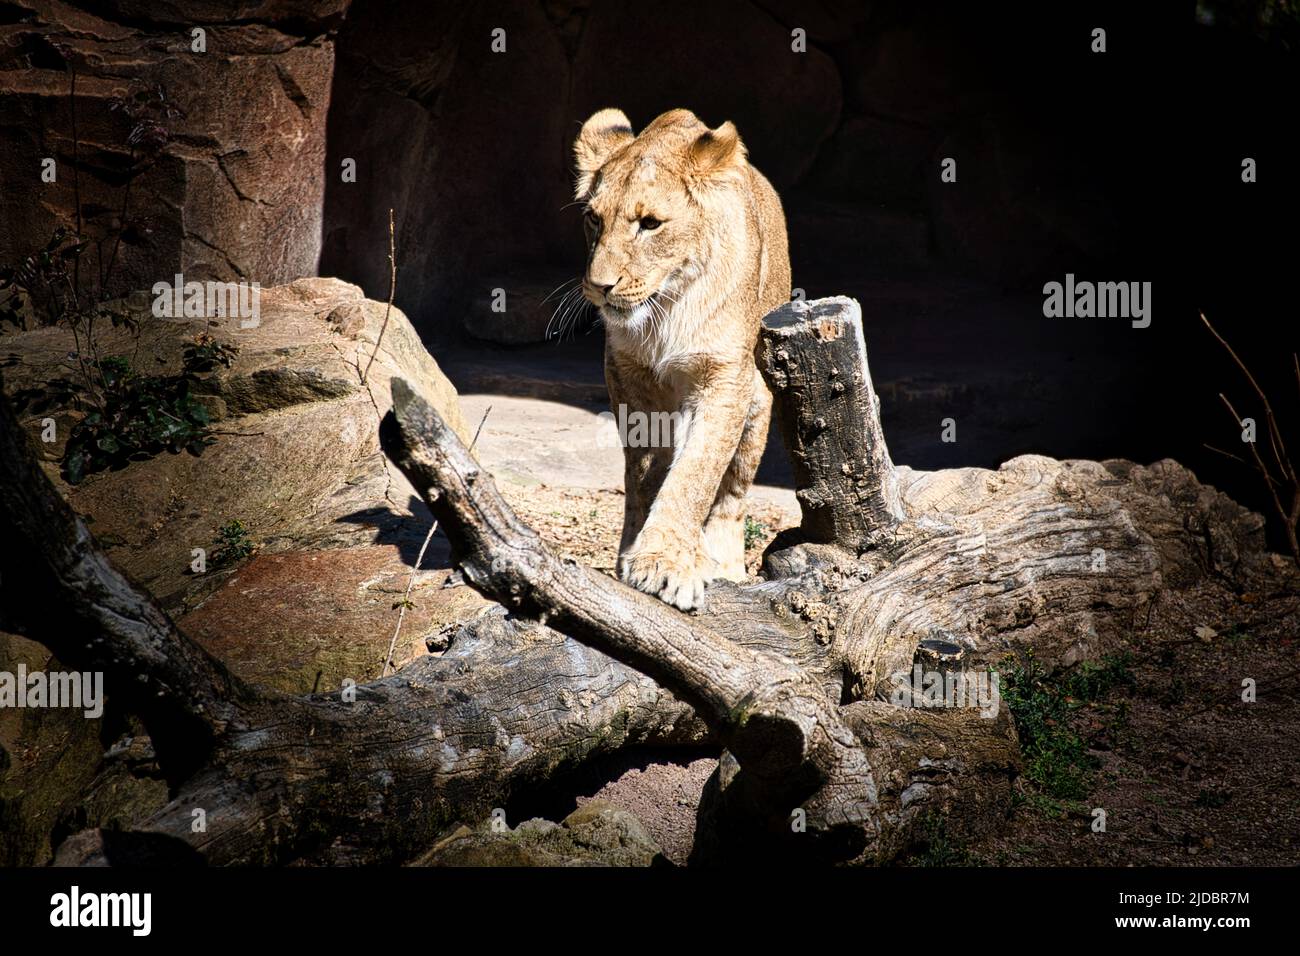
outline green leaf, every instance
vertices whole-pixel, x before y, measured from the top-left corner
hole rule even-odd
[[[70,484],[78,484],[84,476],[83,472],[85,461],[85,455],[78,449],[67,454],[64,463],[64,471],[66,479]]]

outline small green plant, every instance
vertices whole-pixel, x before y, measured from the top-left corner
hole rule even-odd
[[[1025,776],[1048,802],[1081,800],[1087,796],[1090,775],[1097,763],[1088,753],[1086,743],[1070,726],[1070,717],[1078,708],[1098,700],[1118,687],[1135,688],[1136,682],[1128,655],[1116,655],[1099,662],[1088,662],[1062,674],[1049,674],[1030,656],[1022,663],[1014,663],[999,672],[1001,694],[1015,722],[1025,762]]]
[[[85,413],[72,427],[64,453],[61,473],[70,484],[79,484],[88,474],[124,467],[132,461],[148,459],[164,451],[197,455],[213,442],[208,409],[191,391],[201,374],[219,365],[230,366],[237,349],[217,342],[204,333],[185,349],[182,373],[171,376],[149,376],[137,374],[126,357],[116,356],[99,359],[91,364],[93,390],[82,389],[74,379],[63,377],[52,379],[35,388],[21,390],[14,395],[15,406],[38,414],[57,407]]]
[[[213,371],[219,366],[229,368],[238,352],[238,347],[218,342],[211,335],[201,334],[183,350],[183,367],[186,373],[191,375]]]
[[[238,519],[232,519],[221,526],[218,530],[211,558],[212,565],[217,568],[229,567],[250,556],[256,549],[256,545],[250,540],[248,528]]]
[[[920,867],[938,867],[971,866],[976,862],[968,849],[948,832],[946,818],[940,814],[932,813],[922,823],[915,847],[908,855],[907,859],[912,865]]]
[[[1063,678],[1062,685],[1067,697],[1078,702],[1097,702],[1116,688],[1136,689],[1136,678],[1132,671],[1132,655],[1124,653],[1104,657],[1101,661],[1085,661],[1066,673]]]
[[[744,525],[744,546],[746,551],[752,550],[765,535],[768,529],[766,525],[758,521],[751,516],[746,515]]]
[[[1231,625],[1222,635],[1223,639],[1232,643],[1236,644],[1248,639],[1252,636],[1248,629],[1238,622]]]

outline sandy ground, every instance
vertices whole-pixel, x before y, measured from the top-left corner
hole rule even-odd
[[[491,472],[509,503],[564,554],[612,574],[623,517],[623,465],[616,432],[589,407],[535,398],[478,394],[461,396],[462,413],[472,429],[482,423],[475,454]],[[778,530],[798,524],[799,508],[792,489],[757,484],[751,489],[747,511],[749,531],[748,563],[751,574],[756,573],[763,550]]]

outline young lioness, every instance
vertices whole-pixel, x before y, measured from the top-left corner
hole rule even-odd
[[[730,121],[711,130],[688,110],[674,110],[658,117],[636,136],[622,111],[606,108],[586,121],[574,145],[577,173],[576,197],[585,203],[589,255],[582,288],[587,299],[599,308],[606,330],[605,369],[611,404],[620,421],[638,414],[672,422],[671,439],[651,448],[642,442],[625,442],[626,505],[618,568],[623,580],[685,610],[700,604],[708,580],[744,578],[744,500],[765,446],[772,400],[754,361],[761,317],[790,296],[790,273],[785,222],[779,198],[767,180],[747,161],[745,148]],[[641,430],[634,435],[657,435],[658,429]]]

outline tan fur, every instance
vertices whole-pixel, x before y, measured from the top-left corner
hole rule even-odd
[[[582,291],[600,310],[606,329],[605,367],[612,408],[624,405],[628,413],[678,412],[671,447],[625,447],[626,506],[618,569],[623,580],[685,610],[700,604],[706,582],[719,577],[736,580],[744,578],[743,503],[765,446],[772,398],[755,365],[755,346],[762,316],[790,297],[790,273],[785,222],[779,198],[767,180],[747,160],[745,148],[731,122],[711,130],[687,110],[673,110],[658,117],[637,136],[622,111],[607,109],[594,114],[583,126],[574,147],[578,176],[575,196],[587,203],[589,255]]]

